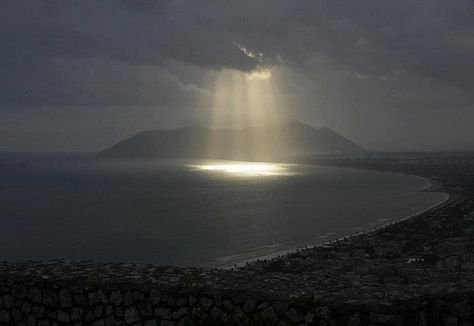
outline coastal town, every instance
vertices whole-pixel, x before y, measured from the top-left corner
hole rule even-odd
[[[421,325],[469,326],[474,324],[474,153],[458,153],[454,154],[395,154],[367,159],[322,158],[304,163],[379,170],[423,176],[432,181],[432,187],[424,191],[441,191],[449,194],[449,200],[439,206],[410,218],[388,224],[372,231],[353,235],[327,243],[307,247],[280,257],[253,262],[241,267],[230,269],[216,269],[163,267],[152,265],[60,261],[17,263],[4,263],[0,265],[0,324],[35,325],[41,326],[70,324],[83,325],[217,325]]]

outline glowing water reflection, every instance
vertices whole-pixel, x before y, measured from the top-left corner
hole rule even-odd
[[[289,175],[294,174],[294,172],[290,171],[290,165],[288,164],[269,163],[255,162],[229,162],[210,162],[206,164],[196,165],[189,165],[192,169],[200,171],[206,171],[226,173],[235,175],[240,176],[266,176]]]

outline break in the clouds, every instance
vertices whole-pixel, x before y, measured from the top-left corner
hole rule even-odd
[[[438,0],[402,1],[376,0],[351,1],[317,0],[248,0],[236,1],[214,0],[141,0],[103,1],[73,0],[67,1],[4,0],[0,4],[0,150],[99,149],[142,129],[174,127],[195,122],[212,105],[213,83],[220,71],[230,69],[243,72],[250,78],[275,80],[279,85],[275,100],[284,104],[287,115],[320,126],[325,125],[334,128],[369,149],[394,150],[472,149],[474,145],[474,77],[474,2],[470,0],[446,1]]]

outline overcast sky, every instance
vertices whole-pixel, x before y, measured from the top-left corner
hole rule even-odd
[[[216,110],[216,81],[228,71],[248,76],[257,71],[271,71],[271,79],[263,82],[271,83],[275,105],[281,106],[286,118],[294,118],[317,127],[329,126],[369,150],[474,150],[474,1],[470,0],[343,0],[164,0],[160,1],[134,0],[113,1],[105,0],[1,0],[0,5],[0,151],[22,151],[99,150],[144,129],[171,128],[209,121],[204,118]]]

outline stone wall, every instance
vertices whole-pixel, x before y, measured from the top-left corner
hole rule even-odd
[[[392,303],[382,302],[356,302],[342,298],[328,302],[323,298],[311,295],[304,298],[280,298],[230,290],[219,290],[213,291],[211,287],[198,289],[188,288],[163,288],[150,285],[136,284],[127,280],[122,283],[117,279],[99,284],[80,284],[88,281],[55,280],[30,280],[26,277],[4,277],[1,282],[0,297],[0,325],[93,325],[97,326],[112,325],[245,325],[381,325],[424,325],[465,326],[474,325],[474,293],[454,293]]]

